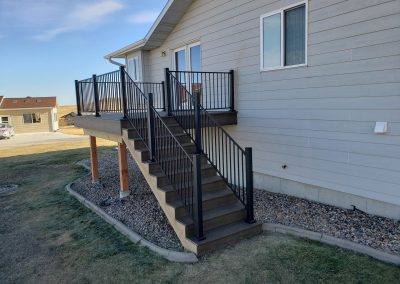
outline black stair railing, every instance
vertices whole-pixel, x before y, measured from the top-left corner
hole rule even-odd
[[[126,103],[126,117],[136,131],[146,146],[150,153],[150,162],[156,162],[160,167],[162,171],[168,178],[194,222],[195,234],[198,240],[204,239],[202,205],[201,170],[200,162],[202,156],[189,154],[171,131],[160,115],[154,103],[153,94],[144,95],[138,84],[133,81],[123,67],[121,67],[122,87],[122,94],[127,98],[122,100]]]
[[[204,97],[201,89],[193,95],[178,78],[184,78],[187,80],[189,72],[171,71],[165,69],[166,79],[167,108],[170,114],[174,117],[196,144],[198,149],[206,156],[209,162],[223,179],[227,185],[246,208],[247,214],[246,221],[250,223],[254,222],[252,153],[252,148],[247,148],[243,149],[213,118],[210,112],[203,107]],[[233,81],[233,72],[229,72],[231,75]],[[229,87],[232,91],[234,87]]]

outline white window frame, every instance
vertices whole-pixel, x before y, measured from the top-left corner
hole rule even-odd
[[[195,46],[200,46],[200,51],[201,49],[201,42],[199,41],[195,42],[193,42],[193,43],[182,46],[173,50],[173,61],[175,70],[177,69],[176,62],[176,57],[175,53],[181,51],[181,50],[185,50],[186,69],[186,71],[191,71],[192,69],[191,62],[190,49]],[[202,61],[201,52],[200,55],[200,66],[202,65]]]
[[[41,124],[42,122],[42,115],[41,113],[37,113],[34,112],[30,113],[23,113],[23,124]],[[32,122],[25,122],[24,114],[25,115],[30,115],[31,121]],[[34,115],[37,115],[35,114],[39,114],[40,121],[38,122],[34,122]]]
[[[308,1],[302,1],[265,14],[260,16],[260,71],[262,72],[276,70],[286,69],[299,67],[303,67],[308,65]],[[302,5],[305,5],[305,62],[301,64],[291,65],[287,66],[283,65],[284,63],[285,53],[284,46],[285,48],[284,40],[285,36],[284,23],[284,13],[285,11]],[[264,68],[264,37],[263,22],[264,18],[275,15],[280,13],[281,17],[281,55],[280,66]]]
[[[11,124],[11,116],[7,115],[0,115],[0,123],[4,123]],[[7,117],[7,122],[3,122],[3,118],[6,117]]]
[[[140,81],[141,73],[140,59],[139,55],[135,55],[137,56],[129,57],[128,60],[128,73],[131,77],[132,80],[136,82]],[[133,67],[135,72],[131,72],[134,70],[129,70],[130,63],[129,65],[130,60],[131,61],[133,62]],[[136,76],[137,74],[138,78],[134,78],[131,76]],[[137,66],[135,64],[135,59],[137,62]],[[139,70],[136,70],[136,66],[138,69]]]

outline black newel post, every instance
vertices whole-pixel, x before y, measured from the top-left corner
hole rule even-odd
[[[230,70],[230,94],[231,98],[230,107],[231,111],[234,111],[234,95],[235,91],[234,86],[235,86],[234,77],[234,70]]]
[[[166,111],[166,98],[165,85],[165,81],[163,81],[161,82],[162,92],[162,105],[163,111]]]
[[[193,155],[193,179],[194,209],[193,207],[194,215],[194,220],[195,232],[196,238],[200,241],[205,239],[203,229],[203,219],[202,202],[202,198],[201,165],[201,154]]]
[[[164,100],[165,102],[165,106],[168,117],[172,115],[171,104],[171,82],[170,77],[169,68],[165,68],[165,96],[166,96]]]
[[[79,86],[79,81],[77,80],[75,80],[75,89],[76,93],[77,109],[77,115],[80,116],[82,115],[81,110],[81,102]]]
[[[124,66],[120,66],[120,81],[121,79],[120,91],[122,98],[122,107],[123,115],[124,119],[127,119],[128,115],[127,97],[127,93],[125,72]]]
[[[246,146],[245,150],[245,154],[246,160],[245,158],[246,174],[246,208],[247,214],[246,221],[249,223],[255,223],[254,216],[253,194],[253,171],[252,152],[252,148]]]
[[[154,116],[153,107],[153,94],[149,92],[148,96],[147,115],[148,115],[147,119],[148,127],[148,134],[150,153],[150,161],[154,162],[155,160],[155,143],[156,145],[155,128]]]
[[[194,109],[195,113],[194,117],[195,129],[195,136],[196,150],[196,154],[201,154],[202,152],[202,148],[201,121],[200,101],[200,96],[201,96],[199,92],[195,93],[195,102]]]
[[[99,96],[97,80],[97,76],[95,74],[92,76],[93,82],[94,97],[95,105],[95,115],[96,117],[100,117],[100,107]]]

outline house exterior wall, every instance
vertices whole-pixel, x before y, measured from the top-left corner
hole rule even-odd
[[[145,81],[144,77],[145,71],[144,72],[144,67],[143,62],[144,64],[143,52],[141,51],[136,51],[131,53],[126,56],[125,61],[126,62],[125,66],[128,66],[128,60],[132,58],[137,57],[139,58],[140,74],[140,81]],[[129,75],[131,71],[129,70],[127,70],[129,73]]]
[[[52,118],[53,108],[44,108],[42,109],[18,109],[14,110],[10,109],[6,110],[0,110],[0,116],[10,116],[10,123],[14,128],[16,134],[24,133],[39,132],[50,132],[58,129],[53,129],[53,123]],[[40,113],[41,119],[41,123],[24,124],[23,115],[28,113]]]
[[[51,119],[52,127],[51,131],[55,131],[59,129],[59,123],[58,112],[57,108],[52,108],[51,113],[52,118]]]
[[[400,1],[378,0],[324,0],[308,2],[308,66],[288,69],[260,72],[260,16],[298,2],[298,0],[246,0],[242,1],[220,0],[198,0],[193,3],[163,45],[157,49],[146,53],[145,60],[146,80],[163,81],[163,67],[173,67],[173,49],[194,41],[201,41],[203,71],[226,71],[233,68],[236,72],[236,90],[235,107],[238,112],[238,125],[225,128],[243,146],[253,147],[255,179],[255,185],[259,188],[286,193],[348,208],[353,205],[368,212],[400,219]],[[376,121],[388,121],[389,132],[384,135],[373,134]],[[161,51],[166,51],[169,56],[161,57]]]

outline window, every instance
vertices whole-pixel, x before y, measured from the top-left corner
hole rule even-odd
[[[175,69],[178,71],[201,71],[201,51],[200,42],[199,44],[198,42],[193,44],[185,46],[175,50]]]
[[[261,16],[261,70],[263,71],[298,66],[302,66],[306,64],[307,45],[307,14],[306,3],[301,3],[290,7]]]
[[[9,124],[9,117],[7,116],[2,116],[4,117],[0,117],[0,123]]]
[[[128,60],[128,73],[132,80],[138,82],[136,81],[140,81],[140,71],[139,62],[139,58],[137,55],[136,57],[130,58]]]
[[[41,123],[41,118],[40,113],[31,113],[27,114],[23,114],[23,119],[25,124],[37,123]]]

